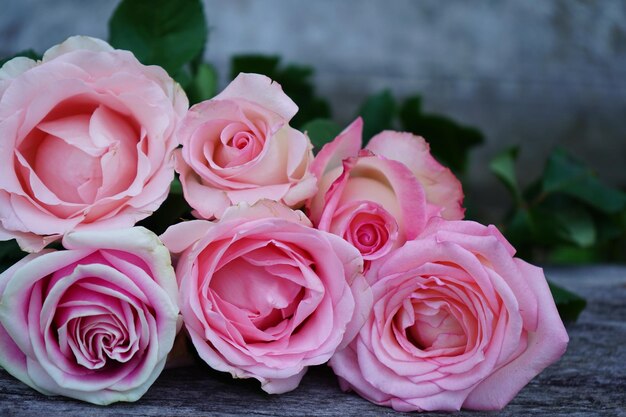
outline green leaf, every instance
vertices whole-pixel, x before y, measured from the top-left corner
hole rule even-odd
[[[393,121],[397,113],[397,106],[394,98],[392,94],[389,90],[385,90],[377,94],[368,97],[359,109],[358,114],[362,117],[364,122],[363,131],[363,139],[365,144],[375,135],[385,130],[393,128]]]
[[[579,206],[572,205],[568,210],[563,210],[553,213],[554,220],[559,226],[558,232],[560,237],[565,241],[570,242],[580,247],[588,247],[593,245],[596,241],[596,228],[592,217],[587,210]]]
[[[179,84],[181,88],[187,92],[191,88],[193,80],[189,66],[185,66],[181,68],[171,77]]]
[[[626,250],[626,193],[601,183],[592,171],[565,151],[557,148],[549,157],[543,174],[522,191],[517,184],[512,168],[514,155],[510,150],[498,156],[491,167],[498,177],[512,190],[516,185],[521,195],[504,228],[504,234],[518,250],[521,256],[531,257],[552,263],[571,264],[623,261]]]
[[[578,265],[602,262],[602,257],[596,247],[585,247],[585,248],[574,246],[554,246],[550,252],[548,258],[548,262],[552,264]]]
[[[548,282],[549,286],[556,305],[562,320],[565,322],[573,322],[577,320],[580,314],[586,306],[586,300],[578,295],[568,290],[549,281]]]
[[[608,214],[620,212],[626,208],[626,194],[610,187],[599,181],[595,174],[581,162],[575,159],[563,149],[557,149],[549,157],[542,181],[542,190],[544,194],[557,193],[563,193],[585,203],[599,211]]]
[[[518,204],[522,203],[521,193],[515,171],[515,164],[519,149],[518,147],[512,147],[500,153],[491,161],[489,166],[491,170],[509,190]]]
[[[39,60],[42,58],[41,55],[36,52],[32,49],[28,49],[19,52],[11,56],[0,59],[0,67],[1,67],[7,62],[16,57],[26,57],[35,60]]]
[[[271,78],[275,75],[281,58],[277,56],[269,56],[263,55],[251,54],[249,55],[241,55],[233,56],[231,62],[231,79],[233,79],[240,73],[255,73],[267,75]]]
[[[174,75],[184,65],[188,63],[203,52],[207,39],[207,26],[201,0],[122,0],[114,12],[109,22],[110,44],[116,48],[129,50],[133,52],[142,63],[162,66],[170,75]]]
[[[534,233],[534,224],[531,216],[527,209],[523,208],[516,208],[509,220],[504,228],[504,233],[507,239],[516,247],[521,246],[529,241],[532,237]]]
[[[559,244],[572,244],[581,247],[589,247],[596,243],[597,237],[597,230],[592,216],[584,206],[568,198],[552,198],[540,206],[534,207],[529,212],[532,220],[533,228],[533,235],[534,243],[538,243],[549,246]]]
[[[304,124],[309,121],[321,118],[327,118],[331,117],[331,107],[327,100],[319,97],[310,97],[305,99],[301,98],[298,100],[294,100],[299,107],[299,110],[290,123],[293,127],[301,129]]]
[[[291,64],[280,70],[275,73],[273,79],[280,83],[285,92],[299,107],[298,113],[293,118],[290,123],[294,127],[301,128],[303,124],[314,119],[323,118],[329,118],[331,114],[330,107],[327,101],[315,95],[315,89],[312,78],[314,73],[313,67],[295,65]]]
[[[182,185],[178,177],[175,177],[170,186],[170,190],[169,193],[172,194],[182,195],[183,194],[183,190]]]
[[[218,79],[217,72],[214,66],[206,63],[201,63],[197,68],[196,74],[187,90],[187,94],[192,105],[211,98],[216,95],[217,89],[217,83]]]
[[[326,119],[315,119],[303,125],[302,130],[306,133],[317,150],[321,149],[323,145],[333,140],[342,130],[340,126],[332,120]]]
[[[14,239],[9,241],[0,241],[0,273],[4,271],[10,267],[26,255],[19,247],[16,241]]]
[[[415,96],[407,99],[402,106],[400,112],[400,119],[405,130],[424,137],[430,145],[432,154],[440,161],[457,173],[462,174],[466,168],[470,149],[484,142],[483,134],[478,130],[472,127],[462,125],[442,115],[426,114],[422,113],[420,96]]]
[[[622,237],[626,237],[626,228],[624,224],[622,224],[623,219],[621,217],[626,215],[626,211],[621,213],[608,215],[601,213],[595,213],[594,218],[598,233],[598,241],[605,242]]]
[[[176,192],[172,189],[169,195],[162,205],[149,217],[141,221],[136,225],[145,227],[158,235],[162,234],[169,226],[180,222],[184,216],[191,212],[191,208],[185,200],[183,194]]]
[[[289,64],[282,70],[278,72],[283,84],[290,86],[298,85],[301,89],[300,94],[308,96],[313,94],[314,89],[313,84],[309,82],[314,73],[313,67],[291,64]]]

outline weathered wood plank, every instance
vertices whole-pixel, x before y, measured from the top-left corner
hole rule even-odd
[[[260,391],[257,384],[251,381],[234,381],[227,375],[214,372],[203,366],[166,370],[142,400],[133,404],[117,404],[107,407],[99,407],[63,398],[42,396],[0,371],[0,416],[178,416],[212,415],[217,416],[245,415],[254,416],[364,416],[368,415],[385,416],[402,415],[389,409],[373,405],[355,395],[341,393],[331,372],[325,366],[312,369],[295,392],[279,396],[270,396]],[[578,416],[599,415],[626,416],[626,267],[596,266],[598,267],[548,269],[548,276],[556,282],[587,297],[589,304],[577,323],[568,327],[571,340],[568,350],[560,362],[552,366],[528,385],[499,416]],[[463,412],[457,415],[476,417],[497,415],[493,413]]]

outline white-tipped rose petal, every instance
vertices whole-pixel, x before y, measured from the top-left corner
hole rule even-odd
[[[168,353],[172,348],[178,328],[177,286],[168,251],[153,233],[142,227],[118,230],[68,233],[64,239],[65,250],[47,251],[28,256],[0,275],[0,365],[19,380],[47,395],[63,395],[101,405],[119,401],[135,401],[144,394],[164,368]]]
[[[58,57],[64,54],[78,50],[87,50],[95,52],[110,52],[115,50],[106,42],[96,38],[85,36],[72,36],[63,42],[50,48],[44,53],[43,58],[44,61],[48,61]]]

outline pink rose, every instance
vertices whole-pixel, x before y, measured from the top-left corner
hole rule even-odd
[[[325,363],[341,344],[346,345],[357,332],[367,317],[371,306],[371,292],[361,272],[363,261],[357,250],[338,237],[312,228],[307,218],[300,212],[293,211],[275,202],[264,200],[252,206],[242,205],[229,208],[218,223],[199,220],[180,223],[169,228],[161,238],[173,253],[181,253],[176,270],[180,294],[179,301],[185,326],[200,357],[216,370],[230,373],[236,378],[257,378],[267,393],[281,393],[296,389],[308,366]]]
[[[430,217],[439,216],[450,219],[459,219],[463,217],[461,184],[449,169],[442,167],[430,154],[428,145],[423,138],[406,133],[386,131],[374,137],[365,150],[360,151],[363,121],[359,118],[348,127],[332,142],[324,146],[313,162],[312,171],[319,180],[319,191],[307,204],[312,221],[318,228],[341,236],[360,250],[367,264],[386,255],[392,250],[419,235]]]
[[[118,401],[135,401],[143,395],[162,371],[176,334],[178,314],[176,281],[168,252],[153,233],[142,227],[110,231],[69,232],[62,241],[67,250],[53,251],[47,250],[26,257],[0,275],[0,366],[27,385],[46,395],[62,395],[102,405]]]
[[[36,251],[71,230],[104,229],[130,227],[156,210],[166,197],[174,175],[172,153],[177,144],[173,135],[188,106],[188,101],[180,87],[159,67],[141,65],[130,52],[117,50],[100,40],[87,37],[73,37],[48,50],[40,62],[21,57],[7,62],[0,70],[0,241],[15,238],[24,250]]]
[[[269,199],[281,202],[291,207],[297,207],[316,191],[315,179],[309,171],[309,166],[313,159],[312,146],[307,136],[288,125],[289,120],[295,115],[298,109],[294,102],[284,94],[279,84],[262,75],[242,73],[221,93],[211,100],[200,103],[191,108],[178,133],[179,139],[183,146],[176,159],[176,169],[180,174],[185,198],[195,210],[194,215],[208,219],[219,218],[227,207],[243,202],[252,204],[261,199]]]
[[[419,239],[407,243],[383,261],[372,264],[374,305],[371,316],[352,343],[333,357],[330,363],[344,390],[352,389],[370,401],[402,411],[458,410],[462,407],[477,410],[495,410],[503,408],[525,384],[564,353],[568,339],[541,269],[513,257],[515,251],[494,226],[486,227],[474,222],[434,219]]]

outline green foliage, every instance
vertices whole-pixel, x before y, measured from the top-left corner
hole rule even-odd
[[[160,65],[173,76],[186,64],[198,56],[202,55],[207,39],[207,27],[201,0],[122,0],[109,21],[110,40],[111,46],[132,51],[142,63]]]
[[[0,67],[1,67],[7,62],[12,59],[16,57],[25,57],[30,58],[35,60],[39,60],[41,59],[41,55],[36,52],[32,49],[28,49],[19,52],[11,56],[0,59]]]
[[[9,241],[0,241],[0,273],[4,272],[7,269],[18,261],[27,254],[21,250],[14,239]]]
[[[397,115],[397,106],[394,98],[392,94],[389,90],[385,90],[377,94],[368,97],[359,109],[358,114],[362,117],[364,122],[363,133],[363,139],[365,144],[376,134],[393,128],[393,122]]]
[[[516,202],[520,202],[522,197],[515,171],[515,162],[519,151],[519,147],[513,147],[497,155],[491,162],[489,166],[491,170],[503,183],[514,197]]]
[[[270,74],[274,75],[277,71],[281,60],[280,56],[274,56],[250,54],[251,55],[236,55],[231,58],[231,79],[234,79],[240,72],[249,73],[255,73],[264,74],[271,78],[272,78]]]
[[[561,318],[564,322],[575,322],[586,305],[586,300],[576,294],[571,292],[560,286],[548,281],[551,292],[554,299]]]
[[[205,63],[201,63],[197,66],[197,70],[194,78],[190,82],[185,89],[191,104],[195,104],[211,98],[217,94],[217,85],[218,77],[216,69],[213,65]]]
[[[484,139],[482,133],[473,127],[465,126],[445,116],[434,114],[422,113],[421,98],[417,95],[407,98],[399,108],[390,90],[384,90],[367,98],[360,108],[358,114],[364,119],[364,129],[363,136],[365,145],[375,135],[384,130],[396,128],[396,120],[399,119],[401,130],[410,132],[425,138],[430,145],[432,154],[441,162],[460,175],[464,173],[467,167],[469,153],[471,149],[483,143]]]
[[[184,218],[191,218],[189,215],[191,208],[184,198],[182,187],[179,179],[175,178],[171,183],[170,190],[168,197],[164,202],[152,215],[141,221],[136,225],[145,227],[158,235],[162,234],[169,226],[178,223]]]
[[[260,55],[239,55],[233,57],[231,63],[231,78],[235,78],[240,72],[264,74],[280,84],[283,90],[299,107],[299,111],[290,123],[294,127],[299,128],[311,120],[330,117],[331,112],[329,103],[316,95],[312,79],[314,72],[312,67],[291,64],[281,67],[280,57]]]
[[[582,163],[561,149],[555,150],[549,157],[543,174],[523,190],[518,183],[515,174],[516,149],[509,149],[496,156],[489,165],[493,172],[503,183],[512,195],[513,203],[508,219],[504,223],[504,233],[523,257],[555,263],[606,262],[621,259],[625,256],[612,249],[626,238],[626,225],[624,221],[626,208],[626,194],[601,182],[593,172]]]
[[[591,170],[579,161],[576,160],[563,149],[558,149],[550,155],[542,180],[542,192],[547,193],[562,193],[582,202],[599,211],[608,214],[620,212],[626,207],[626,194],[610,187],[601,182]]]
[[[468,160],[469,150],[483,143],[484,139],[483,134],[475,128],[463,125],[445,116],[425,113],[422,110],[421,99],[418,95],[406,99],[400,110],[400,117],[403,129],[424,137],[430,145],[432,153],[438,160],[458,174],[462,174],[466,171]]]
[[[326,119],[315,119],[302,126],[302,130],[308,135],[316,151],[319,151],[323,146],[325,144],[333,140],[342,130],[340,126],[332,120]]]

